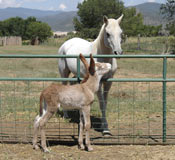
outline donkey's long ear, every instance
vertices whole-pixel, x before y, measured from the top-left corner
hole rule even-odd
[[[87,73],[89,73],[89,65],[84,56],[80,53],[80,58],[85,67]]]
[[[89,65],[85,58],[82,54],[80,54],[80,58],[85,67],[86,71],[86,73],[83,80],[82,79],[81,84],[86,82],[88,80],[89,76]]]
[[[90,54],[90,60],[89,73],[92,75],[94,75],[95,71],[95,62],[92,56],[92,54]]]

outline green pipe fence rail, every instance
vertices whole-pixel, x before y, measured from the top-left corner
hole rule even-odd
[[[166,139],[167,141],[167,83],[171,82],[175,82],[175,78],[167,78],[167,59],[171,58],[175,58],[175,56],[173,55],[94,55],[94,58],[122,58],[120,59],[129,58],[129,59],[136,58],[143,59],[147,58],[152,59],[161,59],[163,60],[163,64],[162,77],[160,78],[111,78],[106,80],[109,82],[115,82],[119,83],[124,82],[133,82],[133,98],[134,100],[134,93],[135,95],[134,88],[136,87],[134,84],[136,82],[149,82],[147,83],[153,82],[157,82],[162,83],[162,134],[160,137],[162,138],[162,142],[159,143],[163,144],[167,144]],[[7,55],[0,55],[0,60],[8,58],[12,59],[29,58],[35,59],[40,58],[44,59],[55,58],[76,58],[77,60],[77,77],[75,78],[22,78],[18,78],[0,77],[0,83],[3,82],[14,82],[14,87],[18,81],[31,82],[35,82],[40,81],[38,82],[51,81],[78,81],[78,83],[81,79],[80,74],[80,61],[79,57],[72,55],[66,56],[68,55],[11,55],[5,54]],[[6,141],[3,137],[4,135],[3,130],[5,127],[3,124],[3,103],[2,105],[3,97],[0,87],[0,141]],[[16,119],[18,119],[15,114],[15,125],[20,125],[16,121]],[[77,127],[73,132],[76,136],[78,134],[76,131]],[[125,135],[127,138],[127,136],[134,137],[138,137],[134,135]],[[15,98],[17,97],[15,90],[13,94]],[[116,139],[112,136],[107,138],[108,139]],[[9,132],[9,137],[13,136],[11,135],[10,134],[10,129],[6,131]],[[32,135],[32,127],[30,127],[30,132]],[[14,99],[14,104],[16,103],[17,99],[16,99]],[[107,142],[105,137],[105,140],[101,143],[103,143]],[[101,136],[98,136],[93,139],[97,139]],[[135,117],[133,112],[133,122]],[[133,111],[134,109],[134,101],[133,103]],[[89,55],[84,57],[89,58]],[[151,137],[148,133],[148,137],[151,138]],[[133,139],[132,145],[133,144],[135,144]],[[30,97],[30,91],[28,91],[29,93],[28,97],[29,95]],[[151,98],[150,94],[149,96],[149,100]],[[174,136],[175,138],[175,134],[170,136]],[[121,144],[124,144],[128,142],[125,142]],[[133,126],[133,131],[134,129],[134,124]],[[141,136],[139,137],[145,137],[143,136],[145,135]],[[149,83],[149,87],[150,89],[150,85]],[[15,112],[15,108],[13,111]],[[60,133],[60,129],[59,127],[59,131]],[[119,114],[118,117],[120,116]],[[118,133],[120,132],[119,130]],[[116,143],[119,144],[121,143]]]

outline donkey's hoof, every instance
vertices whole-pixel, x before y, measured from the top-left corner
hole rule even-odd
[[[109,130],[104,130],[102,133],[104,137],[108,137],[112,136],[112,135]]]
[[[43,149],[44,153],[49,153],[51,152],[47,149],[49,148],[45,148]]]
[[[34,144],[33,149],[38,150],[39,148],[39,146],[38,145],[35,145]]]
[[[84,150],[85,148],[86,147],[82,144],[83,145],[79,145],[78,147],[80,150]]]

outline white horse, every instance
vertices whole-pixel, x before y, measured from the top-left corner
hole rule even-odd
[[[120,27],[120,23],[123,17],[123,15],[116,19],[108,19],[105,15],[103,18],[104,23],[101,28],[100,32],[98,36],[93,42],[89,42],[83,39],[79,38],[73,38],[65,42],[60,48],[58,52],[59,55],[78,55],[83,52],[83,55],[90,55],[91,52],[94,55],[111,54],[120,55],[123,53],[121,47],[121,37],[122,31]],[[104,135],[110,135],[110,132],[108,128],[108,124],[106,118],[106,113],[107,101],[108,93],[111,87],[112,83],[113,82],[106,82],[102,80],[100,83],[99,89],[97,93],[98,98],[101,111],[102,112],[101,129]],[[67,78],[71,72],[75,75],[77,74],[77,63],[76,59],[68,58],[60,58],[58,64],[59,70],[61,77],[65,77]],[[102,78],[103,79],[112,78],[113,76],[116,71],[117,67],[116,59],[114,58],[97,58],[96,61],[99,62],[104,62],[109,63],[113,66],[112,67],[111,71]],[[85,75],[85,69],[81,63],[80,70],[80,75],[83,76]],[[64,84],[66,84],[65,81]],[[103,91],[102,89],[103,86]]]

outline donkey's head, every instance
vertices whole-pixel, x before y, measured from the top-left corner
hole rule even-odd
[[[104,35],[104,43],[106,47],[111,48],[113,53],[117,55],[121,55],[123,52],[121,48],[121,37],[122,31],[120,27],[120,24],[123,17],[123,15],[121,16],[116,20],[117,19],[108,19],[105,15],[103,18],[104,24],[105,22]]]
[[[92,54],[90,54],[90,66],[88,63],[85,58],[82,54],[80,54],[80,58],[84,65],[86,69],[86,75],[83,81],[82,82],[82,83],[86,81],[88,81],[86,80],[90,77],[88,76],[93,76],[98,78],[100,80],[104,74],[108,73],[111,69],[111,64],[107,63],[103,63],[95,62],[92,56]]]

